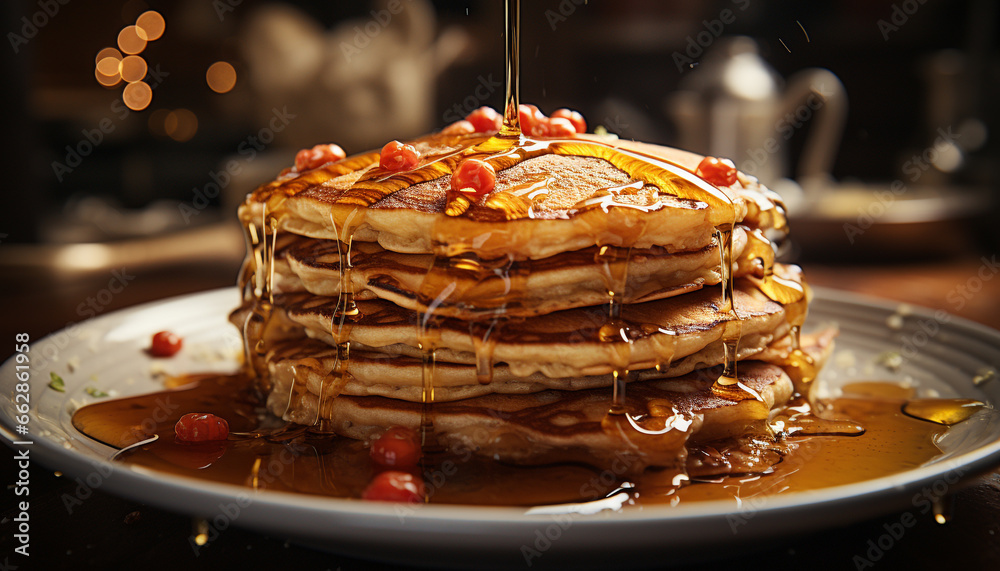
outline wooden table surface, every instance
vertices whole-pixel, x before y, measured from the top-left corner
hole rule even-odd
[[[190,547],[191,518],[98,491],[69,515],[61,497],[74,491],[76,482],[35,464],[31,470],[31,559],[13,553],[12,520],[16,515],[11,487],[6,489],[0,517],[0,564],[3,569],[87,569],[98,568],[165,569],[267,568],[282,569],[382,569],[390,567],[297,546],[279,535],[265,535],[233,527],[196,555]],[[726,558],[712,562],[711,567],[753,569],[860,569],[864,568],[909,569],[941,568],[1000,569],[1000,471],[973,477],[968,486],[952,494],[952,519],[942,526],[930,515],[911,510],[915,523],[887,549],[873,549],[893,525],[909,512],[892,513],[861,523],[797,537],[776,538],[752,552],[721,544],[714,555]],[[806,265],[807,276],[812,284],[854,291],[947,311],[1000,329],[1000,281],[993,255],[898,266],[838,266]],[[108,275],[45,283],[39,276],[6,277],[2,287],[3,333],[8,340],[18,331],[29,331],[35,340],[75,319],[79,305]],[[100,309],[105,312],[141,302],[232,284],[238,260],[229,263],[179,269],[139,271],[129,287]],[[8,452],[2,462],[4,478],[10,485],[15,471]],[[673,564],[668,553],[659,568]],[[697,569],[706,565],[681,565],[680,569]]]

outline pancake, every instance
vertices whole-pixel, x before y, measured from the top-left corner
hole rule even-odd
[[[277,342],[266,357],[273,384],[272,393],[276,403],[272,409],[275,414],[308,424],[309,419],[286,407],[293,384],[296,392],[306,391],[318,397],[324,395],[377,396],[420,403],[423,397],[423,364],[421,359],[402,355],[391,355],[375,351],[353,350],[348,360],[340,360],[337,349],[314,339],[296,338]],[[486,383],[478,382],[476,372],[470,365],[437,362],[434,369],[434,402],[447,402],[493,394],[527,394],[549,390],[573,391],[613,386],[613,375],[554,378],[537,373],[524,377],[517,376],[504,364],[494,365],[491,380]],[[681,376],[696,370],[712,367],[724,363],[723,349],[718,341],[692,354],[675,360],[665,367],[631,371],[628,375],[628,383]],[[785,362],[790,348],[787,336],[767,344],[758,336],[752,336],[741,343],[739,358],[781,364]],[[824,361],[833,344],[835,329],[827,329],[815,335],[803,337],[801,342]]]
[[[721,339],[734,317],[721,309],[718,290],[702,289],[681,296],[622,307],[620,322],[613,335],[627,334],[630,343],[601,340],[607,333],[608,316],[606,307],[591,307],[564,311],[534,318],[480,323],[447,318],[434,319],[436,361],[471,365],[505,363],[515,375],[525,377],[540,372],[550,377],[571,377],[609,374],[616,369],[638,370],[686,357]],[[349,317],[345,330],[351,347],[421,357],[417,314],[383,300],[362,300],[356,302],[359,314]],[[789,326],[784,306],[771,300],[747,279],[736,280],[734,300],[742,333],[747,341],[741,344],[745,350],[760,350],[772,339],[786,335]],[[339,299],[305,294],[275,295],[275,310],[286,322],[281,326],[299,325],[311,336],[334,346],[333,321]],[[794,278],[798,275],[790,267],[776,266],[777,270]],[[231,318],[239,324],[245,317],[246,307]],[[761,345],[750,345],[753,339],[759,339]]]
[[[776,195],[743,174],[730,188],[719,188],[692,174],[702,157],[674,149],[592,136],[536,142],[511,152],[502,140],[481,135],[443,135],[437,133],[411,142],[425,160],[418,169],[397,174],[378,167],[378,152],[357,155],[304,173],[290,173],[256,190],[239,209],[243,223],[263,224],[265,217],[274,217],[278,230],[316,238],[379,243],[385,249],[403,253],[434,253],[448,256],[474,249],[483,258],[539,259],[594,246],[651,248],[657,246],[673,251],[697,250],[710,245],[716,227],[743,222],[754,228],[783,227],[783,210]],[[498,171],[495,190],[474,200],[449,195],[452,171],[461,159],[488,156]]]
[[[248,374],[256,378],[268,411],[287,420],[369,443],[393,426],[419,430],[424,453],[456,447],[503,462],[528,465],[567,461],[601,467],[626,456],[630,472],[653,466],[684,472],[688,443],[722,440],[737,450],[744,438],[773,444],[767,417],[814,376],[811,360],[824,361],[832,346],[832,333],[799,339],[810,295],[798,267],[775,264],[771,235],[787,231],[781,199],[729,163],[659,146],[586,135],[559,138],[473,135],[433,134],[411,141],[419,156],[398,144],[386,146],[386,165],[402,147],[406,166],[397,172],[380,167],[380,153],[370,152],[316,166],[305,161],[254,191],[240,208],[250,251],[241,278],[245,304],[231,316],[244,332]],[[460,183],[472,158],[492,167]]]
[[[471,451],[475,454],[515,464],[531,464],[575,461],[600,466],[625,454],[633,471],[639,472],[647,466],[682,468],[686,457],[685,445],[690,438],[715,439],[744,434],[756,423],[761,433],[772,408],[787,401],[792,393],[792,381],[780,367],[755,361],[741,363],[740,381],[760,394],[761,400],[730,401],[713,395],[710,388],[720,370],[709,369],[670,379],[657,379],[630,385],[626,401],[628,415],[608,416],[608,390],[546,391],[528,394],[487,395],[448,403],[436,403],[431,411],[434,434],[440,446]],[[321,410],[317,396],[307,393],[299,400],[299,412],[304,418],[321,417],[327,429],[354,439],[370,441],[390,427],[400,426],[418,429],[423,419],[424,405],[375,396],[359,397],[343,395],[325,401]],[[621,425],[630,419],[645,430],[664,433],[650,436]],[[273,412],[283,407],[281,402],[274,398],[268,405]]]
[[[435,279],[457,285],[455,293],[434,306],[441,316],[473,319],[501,311],[508,317],[525,317],[606,303],[610,284],[618,273],[625,275],[621,289],[622,303],[631,304],[675,296],[721,282],[718,243],[714,241],[710,245],[698,250],[671,253],[659,247],[642,250],[602,249],[594,247],[533,261],[481,261],[459,258],[435,271],[445,274]],[[431,254],[404,254],[388,251],[373,243],[358,242],[350,247],[351,270],[347,273],[355,299],[381,298],[414,311],[426,311],[433,300],[420,293],[426,277],[436,261]],[[341,260],[348,246],[336,240],[320,240],[288,234],[281,237],[275,255],[275,292],[307,292],[320,296],[339,296],[341,287]],[[733,236],[734,275],[743,276],[756,269],[751,260],[739,259],[747,245],[747,231],[739,226]],[[521,280],[520,287],[512,288],[512,281]]]

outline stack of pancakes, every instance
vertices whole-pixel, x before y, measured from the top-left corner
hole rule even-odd
[[[686,443],[764,431],[769,413],[793,395],[793,382],[780,365],[788,365],[792,330],[804,319],[806,299],[774,296],[773,280],[807,293],[798,268],[775,264],[767,233],[783,228],[782,208],[775,195],[742,173],[730,187],[716,188],[693,174],[702,157],[674,149],[583,135],[557,144],[523,139],[518,143],[480,135],[437,135],[411,141],[422,156],[417,169],[398,174],[381,169],[376,152],[358,155],[305,172],[287,172],[250,195],[239,211],[250,246],[243,274],[244,305],[232,314],[246,341],[248,368],[256,377],[272,414],[367,442],[394,425],[422,429],[426,440],[512,463],[585,462],[596,465],[626,453],[631,469],[684,464]],[[486,156],[498,169],[495,189],[474,198],[450,191],[450,172],[458,160]],[[713,391],[726,360],[725,341],[734,339],[741,398]],[[802,340],[804,350],[819,360],[830,347],[829,335]],[[726,303],[722,289],[731,278],[733,311]],[[610,416],[613,390],[619,393]]]

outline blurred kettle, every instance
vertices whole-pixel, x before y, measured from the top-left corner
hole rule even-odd
[[[778,191],[792,187],[794,195],[800,186],[808,194],[827,185],[831,179],[829,174],[843,129],[847,107],[846,93],[840,80],[829,70],[817,68],[804,70],[792,76],[782,94],[780,76],[760,57],[756,42],[748,37],[719,38],[718,44],[666,100],[667,113],[678,128],[680,146],[698,153],[732,159],[738,168]],[[811,120],[809,133],[797,171],[797,185],[788,180],[787,142]],[[787,202],[799,202],[791,196],[785,196]]]

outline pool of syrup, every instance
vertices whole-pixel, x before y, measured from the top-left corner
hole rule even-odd
[[[838,398],[809,405],[804,399],[795,399],[774,416],[766,430],[740,440],[689,443],[689,474],[678,477],[677,471],[650,468],[637,475],[631,474],[625,458],[602,466],[568,463],[516,467],[476,456],[471,450],[426,450],[421,465],[413,471],[425,481],[427,503],[524,506],[590,501],[627,490],[632,505],[678,504],[708,500],[742,501],[757,496],[801,491],[857,482],[908,470],[928,462],[940,453],[933,443],[959,415],[969,416],[983,405],[963,399],[914,399],[913,390],[882,381],[848,384]],[[276,490],[329,497],[358,498],[378,469],[370,460],[366,443],[283,422],[265,413],[256,400],[253,382],[245,375],[195,375],[171,380],[166,391],[96,403],[80,408],[73,416],[73,425],[87,436],[122,450],[115,460],[178,475],[261,490]],[[175,440],[173,426],[177,419],[188,412],[211,412],[228,420],[231,431],[228,441],[191,443]],[[715,476],[720,465],[728,475]]]

